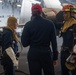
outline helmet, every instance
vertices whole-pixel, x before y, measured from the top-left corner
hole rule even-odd
[[[42,8],[41,5],[37,4],[34,4],[31,9],[32,13],[33,12],[37,11],[41,13],[42,12]]]
[[[63,5],[62,11],[73,11],[74,13],[73,7],[74,9],[74,6],[70,4],[66,4],[68,5]]]

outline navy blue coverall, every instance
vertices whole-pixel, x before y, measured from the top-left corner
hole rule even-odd
[[[2,49],[3,57],[1,62],[3,66],[5,73],[5,75],[15,75],[15,69],[13,65],[13,63],[9,56],[6,54],[4,54],[5,50],[10,47],[12,47],[12,48],[16,54],[18,50],[17,42],[14,40],[13,33],[10,29],[4,28],[2,34]]]
[[[45,19],[40,16],[37,16],[34,20],[27,22],[24,27],[21,38],[22,45],[25,47],[30,46],[27,57],[28,58],[28,62],[29,66],[30,75],[42,75],[41,69],[43,69],[44,73],[44,75],[54,75],[54,73],[53,60],[57,60],[58,56],[57,47],[57,43],[56,38],[55,29],[54,25],[52,21],[49,21]],[[53,55],[52,57],[52,52],[51,50],[53,50]],[[52,49],[50,47],[51,44]]]

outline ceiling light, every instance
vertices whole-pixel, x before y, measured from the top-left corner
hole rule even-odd
[[[0,3],[2,3],[2,0],[0,0]]]
[[[17,4],[17,7],[21,7],[21,5],[19,4]]]

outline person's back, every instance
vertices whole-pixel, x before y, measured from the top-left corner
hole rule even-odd
[[[34,11],[32,14],[33,14],[32,19],[32,20],[26,23],[24,28],[23,31],[21,38],[22,45],[25,47],[30,46],[28,53],[28,61],[30,73],[30,75],[43,75],[41,74],[41,70],[43,67],[44,74],[47,75],[54,75],[54,73],[53,60],[56,61],[58,56],[57,47],[56,37],[55,32],[55,28],[53,22],[45,19],[40,16],[40,13],[42,12],[38,12],[36,8],[36,12],[34,10],[34,5],[32,8],[32,11]],[[50,44],[52,45],[53,53],[53,58],[52,56],[51,47],[50,49]],[[38,5],[37,5],[37,6],[41,7]]]
[[[9,43],[9,45],[7,45],[8,42],[10,39],[8,38],[8,36],[11,36],[12,38],[11,38],[11,41],[13,41],[13,34],[12,31],[6,28],[3,28],[3,33],[2,33],[2,54],[4,52],[6,48],[8,48],[10,46],[12,47],[12,42],[11,43]],[[5,42],[6,39],[8,40]],[[7,38],[5,39],[5,38]]]
[[[27,30],[28,28],[31,35],[30,42],[30,46],[42,46],[49,47],[50,45],[50,41],[56,41],[52,39],[55,39],[50,37],[54,37],[52,36],[55,31],[53,32],[52,30],[54,29],[54,25],[52,21],[49,21],[44,19],[40,16],[37,16],[34,20],[27,23],[25,27],[27,27]],[[25,33],[27,32],[23,32]],[[22,34],[24,35],[26,34]],[[24,45],[26,45],[25,43]]]

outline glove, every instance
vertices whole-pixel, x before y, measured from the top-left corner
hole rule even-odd
[[[73,52],[76,53],[76,44],[73,48]]]
[[[7,54],[11,59],[15,67],[18,67],[18,60],[17,60],[14,52],[12,48],[10,47],[5,50]]]
[[[20,55],[19,51],[16,55],[16,56],[18,59]]]
[[[72,70],[76,69],[76,53],[74,53],[70,54],[70,55],[66,60],[65,66],[70,70]]]

